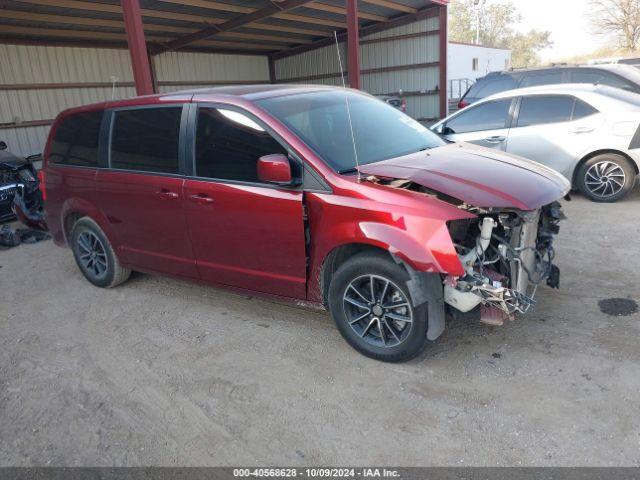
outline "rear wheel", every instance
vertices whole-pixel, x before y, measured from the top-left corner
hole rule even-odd
[[[94,221],[87,217],[83,217],[74,224],[71,235],[71,246],[77,265],[87,280],[98,287],[112,288],[127,280],[131,272],[120,264],[109,242],[101,228]]]
[[[585,162],[580,168],[577,175],[577,185],[581,192],[591,200],[597,202],[614,202],[626,196],[632,189],[635,182],[636,174],[630,162],[624,157],[618,154],[606,153],[594,157]]]
[[[410,279],[404,269],[384,255],[375,253],[361,253],[348,260],[336,271],[329,288],[329,307],[333,318],[341,334],[350,345],[364,355],[379,360],[391,362],[407,361],[420,353],[426,345],[427,319],[427,303],[416,308],[412,305],[406,282]]]

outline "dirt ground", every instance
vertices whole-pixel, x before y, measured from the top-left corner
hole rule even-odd
[[[132,466],[137,465],[483,465],[540,465],[640,466],[640,313],[617,317],[600,312],[612,310],[611,297],[640,301],[640,191],[629,198],[614,205],[593,204],[578,196],[564,206],[569,219],[563,223],[557,251],[562,277],[561,291],[539,288],[538,302],[530,316],[500,327],[450,322],[444,335],[418,359],[404,365],[383,364],[360,356],[343,341],[328,315],[157,276],[137,274],[128,283],[109,291],[91,286],[80,274],[69,251],[45,242],[0,252],[0,465]]]

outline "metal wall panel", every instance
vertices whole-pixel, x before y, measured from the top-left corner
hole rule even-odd
[[[264,56],[217,54],[178,52],[168,52],[154,57],[156,78],[158,82],[166,81],[179,82],[203,82],[207,81],[216,82],[235,81],[260,82],[269,81],[268,57]]]
[[[390,37],[427,32],[437,32],[440,19],[433,17],[362,37],[362,41],[369,40],[390,39],[361,45],[361,71],[391,67],[417,65],[413,68],[367,73],[362,74],[362,88],[372,94],[388,94],[397,95],[400,90],[413,93],[406,97],[408,114],[417,119],[430,119],[439,117],[438,94],[433,92],[439,89],[439,66],[417,66],[423,64],[439,62],[439,38],[437,34],[403,39],[394,39]],[[297,80],[297,83],[310,83],[330,85],[341,85],[336,47],[332,45],[275,61],[276,78],[278,82],[290,83],[290,79],[294,79],[307,76],[334,75],[327,78],[304,80]],[[346,48],[345,43],[340,43],[344,69],[347,65]],[[423,91],[422,95],[415,94]]]
[[[0,71],[0,94],[0,123],[16,123],[32,121],[53,120],[63,109],[114,99],[121,99],[135,96],[129,51],[120,49],[102,49],[67,47],[49,47],[0,44],[0,64],[4,66]],[[218,83],[228,81],[264,82],[269,80],[268,57],[260,56],[170,52],[154,58],[157,81],[184,82],[160,87],[161,92],[202,87],[202,82]],[[0,140],[5,140],[13,153],[25,156],[42,152],[49,129],[48,125],[0,129]],[[21,88],[7,89],[6,85],[35,85],[56,84],[56,88]],[[115,87],[81,85],[94,83],[108,84],[116,80]],[[118,85],[124,81],[130,85]]]
[[[318,75],[331,74],[339,74],[340,70],[340,66],[335,44],[306,52],[300,54],[276,60],[275,67],[276,79],[286,81],[287,79]],[[347,70],[346,44],[342,41],[339,45],[342,61],[343,69]]]
[[[0,84],[10,84],[102,82],[112,82],[111,77],[115,76],[121,82],[129,82],[133,81],[128,50],[118,49],[105,49],[66,47],[53,47],[0,44],[0,64],[4,66],[0,71]]]

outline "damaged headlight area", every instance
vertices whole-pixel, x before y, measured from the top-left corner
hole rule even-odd
[[[43,212],[43,200],[36,171],[31,162],[19,160],[0,162],[0,223],[12,221],[16,218],[32,228],[40,230],[47,230]]]
[[[488,323],[501,324],[505,318],[512,318],[516,313],[525,314],[535,303],[534,297],[537,288],[542,282],[553,288],[559,288],[559,268],[553,263],[555,254],[553,246],[554,237],[559,231],[559,223],[564,217],[559,202],[554,202],[537,210],[531,211],[504,210],[500,211],[481,211],[476,218],[448,222],[448,228],[465,272],[461,277],[449,277],[445,279],[444,297],[447,304],[462,312],[480,310],[482,320]]]

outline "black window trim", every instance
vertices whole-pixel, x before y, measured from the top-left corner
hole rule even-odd
[[[191,104],[188,119],[188,130],[185,148],[185,175],[187,179],[223,184],[242,185],[275,189],[285,189],[295,191],[312,191],[324,193],[331,193],[331,189],[315,170],[288,142],[267,124],[249,111],[236,105],[220,102],[196,101]],[[231,110],[244,115],[255,122],[269,134],[287,151],[289,160],[296,163],[302,176],[300,183],[295,185],[281,185],[265,183],[196,176],[196,142],[198,110],[202,108],[207,108]],[[305,188],[305,176],[310,173],[322,186],[322,190]]]
[[[106,157],[106,167],[109,171],[158,176],[174,178],[185,178],[184,167],[185,162],[183,145],[186,140],[186,112],[190,103],[183,101],[178,102],[163,104],[136,105],[110,108],[106,110],[109,115],[108,124],[108,135],[106,141],[105,153]],[[113,130],[116,114],[118,111],[125,111],[149,109],[157,109],[159,108],[182,108],[179,130],[178,149],[178,172],[174,173],[169,173],[130,169],[116,168],[112,167],[111,160],[113,134]]]

